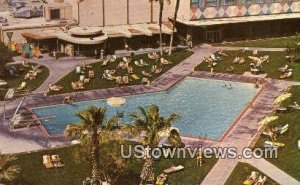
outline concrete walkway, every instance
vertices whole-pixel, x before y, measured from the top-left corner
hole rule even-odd
[[[235,51],[247,48],[247,49],[251,51],[255,50],[260,51],[275,52],[281,52],[286,51],[286,48],[271,48],[255,47],[226,47],[221,46],[219,47],[215,47],[216,49],[221,50],[230,50]]]

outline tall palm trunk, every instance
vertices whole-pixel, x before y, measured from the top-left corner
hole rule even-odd
[[[140,174],[141,180],[140,185],[145,185],[147,181],[148,180],[152,178],[154,178],[153,166],[154,160],[151,158],[147,159],[146,158],[142,169],[141,176]]]
[[[168,52],[169,56],[170,55],[172,54],[172,50],[174,39],[175,26],[178,12],[180,1],[181,0],[176,0],[175,12],[174,13],[173,24],[171,37],[170,42],[169,54]]]
[[[163,43],[162,38],[162,20],[164,5],[164,0],[159,0],[160,8],[159,16],[159,20],[160,36],[160,53],[162,57],[163,55],[163,48],[162,41]]]
[[[100,174],[99,173],[99,143],[98,139],[97,128],[94,128],[91,134],[92,147],[91,151],[92,173],[93,185],[99,185]]]

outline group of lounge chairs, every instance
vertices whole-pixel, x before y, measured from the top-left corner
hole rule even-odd
[[[264,185],[267,180],[267,177],[265,176],[260,175],[258,172],[252,171],[251,173],[243,183],[245,185]]]
[[[46,166],[44,167],[48,169],[55,168],[59,168],[64,166],[63,162],[62,161],[59,156],[60,155],[55,154],[57,155],[43,155],[43,165]]]
[[[28,62],[23,61],[22,63],[23,67],[27,68],[31,68],[30,67],[32,68],[28,71],[29,72],[25,74],[24,79],[26,80],[30,79],[28,80],[33,80],[37,78],[38,74],[42,73],[44,71],[39,67],[41,67],[40,65],[32,66],[28,64]]]

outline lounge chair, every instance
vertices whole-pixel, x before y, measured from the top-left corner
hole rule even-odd
[[[259,69],[255,68],[251,68],[250,71],[252,74],[256,75],[261,71]]]
[[[185,168],[181,165],[177,166],[176,167],[174,166],[173,166],[169,168],[164,170],[165,175],[166,174],[169,174],[177,172],[182,170]]]
[[[292,77],[293,73],[294,72],[290,71],[289,72],[279,76],[281,77],[279,78],[283,79]]]
[[[140,59],[140,64],[144,66],[148,66],[150,65],[142,60],[144,59]]]
[[[167,180],[167,174],[161,173],[163,174],[161,174],[158,176],[157,177],[155,185],[164,185]]]
[[[246,62],[244,57],[241,57],[239,61],[239,64],[244,64]]]
[[[253,55],[258,55],[258,50],[253,50]]]
[[[53,85],[49,84],[49,90],[52,91],[58,92],[62,90],[64,87],[60,85]]]
[[[238,64],[240,60],[240,57],[235,57],[233,61],[233,64]]]
[[[88,74],[88,78],[90,78],[91,79],[95,77],[94,71],[90,70],[89,70]]]
[[[7,82],[3,80],[0,80],[0,88],[2,86],[6,86],[7,84]]]
[[[283,147],[286,145],[284,143],[276,142],[269,141],[265,141],[265,144],[268,145],[274,146],[277,147]]]
[[[129,80],[128,76],[123,76],[122,79],[124,84],[129,84]]]
[[[226,68],[227,73],[228,72],[230,72],[234,71],[234,66],[230,66]]]
[[[43,155],[43,165],[48,169],[49,169],[54,167],[54,164],[52,163],[50,155]]]
[[[295,110],[300,110],[300,105],[296,102],[295,101],[293,105],[289,105],[289,108],[291,108]]]
[[[267,177],[266,176],[262,177],[260,174],[258,180],[255,184],[256,185],[264,185],[265,181],[266,183]]]
[[[287,124],[282,127],[275,127],[274,130],[277,134],[283,134],[288,130],[289,126],[289,124]]]
[[[284,66],[279,68],[278,71],[282,73],[286,73],[286,71],[287,71],[289,66],[287,65]]]
[[[22,82],[20,86],[16,88],[18,89],[16,90],[21,90],[25,89],[25,88],[27,84],[26,82]]]
[[[51,158],[52,162],[55,168],[56,167],[63,167],[64,165],[58,155],[52,155]]]
[[[28,67],[30,67],[27,61],[25,62],[26,61],[22,61],[22,65],[27,68]]]
[[[144,65],[139,62],[141,61],[134,61],[134,64],[139,67],[143,67]]]
[[[135,80],[139,80],[141,78],[135,74],[131,74],[133,75],[129,75]]]
[[[129,74],[133,74],[133,68],[131,66],[127,66],[127,71]]]
[[[171,63],[167,60],[163,58],[160,59],[161,64],[166,65],[170,64]]]
[[[82,67],[78,66],[76,68],[76,74],[81,74],[81,68]]]
[[[112,55],[109,60],[111,62],[115,62],[117,58],[117,56],[116,55]]]
[[[300,151],[300,140],[298,140],[298,148]]]
[[[141,83],[148,83],[149,79],[145,77],[143,77]]]
[[[251,176],[246,177],[248,178],[242,183],[245,185],[252,185],[258,181],[258,172],[252,171],[250,175]]]
[[[116,79],[116,83],[121,84],[123,84],[124,83],[121,76],[117,76]]]
[[[152,75],[143,70],[142,73],[143,76],[146,77],[151,77]]]

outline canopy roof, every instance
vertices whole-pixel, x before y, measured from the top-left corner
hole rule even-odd
[[[300,13],[290,13],[288,14],[284,14],[268,15],[248,16],[241,17],[221,18],[212,19],[198,20],[193,21],[187,20],[182,19],[178,18],[177,21],[183,24],[190,26],[208,26],[215,25],[230,24],[241,23],[254,22],[265,21],[276,20],[293,19],[300,18]]]

